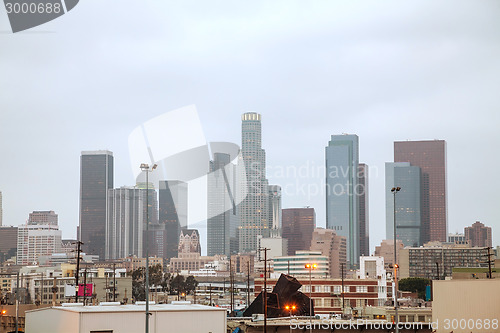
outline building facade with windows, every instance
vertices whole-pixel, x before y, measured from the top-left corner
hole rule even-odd
[[[476,221],[472,226],[464,228],[465,238],[466,242],[472,247],[492,247],[492,231],[491,227],[487,227],[482,222]]]
[[[295,255],[289,256],[277,257],[273,259],[274,273],[280,273],[287,274],[298,277],[299,276],[308,276],[321,277],[325,278],[330,276],[329,262],[329,258],[321,253],[320,251],[297,251]],[[317,266],[310,271],[306,266],[308,264],[314,264]]]
[[[294,255],[298,251],[306,251],[310,249],[312,236],[313,231],[316,225],[316,214],[314,208],[288,208],[282,210],[282,237],[288,241],[288,255]]]
[[[269,237],[271,228],[269,216],[269,196],[268,181],[266,177],[266,158],[265,151],[262,147],[262,132],[261,115],[253,112],[242,114],[242,139],[241,154],[245,172],[246,182],[242,182],[246,189],[246,194],[237,208],[240,220],[239,233],[239,253],[246,253],[257,250],[257,236],[261,235],[265,238]]]
[[[452,276],[453,268],[460,267],[487,267],[486,260],[488,252],[486,248],[476,247],[469,247],[466,245],[447,245],[437,242],[429,243],[422,247],[409,247],[399,250],[399,256],[400,278],[413,277],[420,277],[441,280]]]
[[[83,241],[82,251],[88,254],[94,255],[98,255],[101,259],[105,258],[106,230],[106,221],[108,214],[108,190],[113,188],[114,168],[113,152],[102,150],[100,151],[82,151],[80,161],[80,202],[79,231],[78,240]]]
[[[315,314],[325,314],[342,313],[342,309],[370,306],[384,306],[388,297],[388,290],[390,287],[390,283],[384,284],[381,280],[373,279],[345,279],[343,283],[341,279],[336,279],[314,278],[310,281],[308,277],[297,277],[302,286],[299,290],[309,296],[311,293]],[[255,298],[263,289],[264,279],[260,278],[255,279]],[[278,279],[267,279],[267,286],[271,291]]]
[[[123,258],[136,255],[134,256],[143,257],[143,240],[146,217],[145,211],[146,191],[135,187],[120,187],[122,188],[108,190],[108,207],[107,211],[108,215],[106,222],[106,238],[105,259],[114,259]]]
[[[39,257],[61,252],[62,231],[59,230],[57,226],[51,225],[23,225],[18,227],[17,244],[17,265],[31,265],[38,263]]]
[[[209,256],[218,255],[230,255],[238,252],[238,229],[239,221],[237,213],[236,198],[236,183],[237,179],[236,170],[236,166],[231,163],[231,155],[223,153],[214,153],[214,159],[210,161],[209,172],[207,179],[207,212],[208,216],[207,223],[207,252]]]
[[[188,186],[186,182],[174,180],[159,181],[159,225],[164,227],[166,238],[165,242],[166,250],[164,257],[168,259],[176,257],[178,253],[179,239],[181,228],[187,228],[188,196]]]
[[[421,173],[420,168],[416,166],[412,166],[407,162],[401,162],[397,163],[386,163],[385,168],[385,177],[386,184],[385,188],[386,198],[386,239],[393,239],[394,235],[394,215],[396,215],[396,229],[397,239],[402,241],[405,246],[418,246],[422,245],[421,240]],[[400,187],[401,190],[395,194],[390,190],[395,187]],[[396,205],[394,208],[394,201]]]
[[[356,266],[358,263],[360,251],[359,198],[358,194],[359,190],[359,181],[358,177],[359,167],[359,140],[357,135],[352,135],[344,134],[342,135],[332,135],[327,147],[325,148],[326,170],[326,225],[328,229],[333,229],[338,234],[346,238],[347,252],[347,261],[350,266]]]
[[[321,254],[328,257],[329,261],[329,276],[333,278],[341,278],[342,268],[347,269],[346,264],[346,241],[345,237],[336,234],[335,231],[330,229],[317,228],[313,231],[310,251],[321,251]]]
[[[33,211],[33,212],[29,214],[28,226],[29,225],[48,225],[46,224],[54,225],[58,226],[58,215],[53,211]]]
[[[416,166],[421,168],[421,191],[422,195],[421,204],[421,243],[424,244],[430,241],[435,241],[446,242],[447,234],[447,182],[446,159],[446,142],[443,140],[429,140],[425,141],[400,141],[394,142],[394,162],[409,162],[411,166]]]

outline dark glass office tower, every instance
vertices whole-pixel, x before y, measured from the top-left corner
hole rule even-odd
[[[394,187],[401,187],[400,191],[396,193],[396,236],[397,240],[401,240],[405,246],[418,246],[422,245],[421,238],[421,173],[420,168],[416,166],[412,166],[407,162],[401,162],[397,163],[386,163],[385,170],[385,179],[386,183],[385,187],[386,199],[386,239],[393,240],[394,234],[394,194],[390,191]]]
[[[166,251],[165,258],[169,259],[178,256],[178,251],[179,239],[181,228],[187,228],[188,187],[186,182],[175,180],[159,181],[159,225],[164,224],[164,227],[166,239]]]
[[[222,153],[214,153],[214,159],[210,161],[209,172],[207,179],[207,212],[208,216],[207,225],[207,252],[209,256],[218,255],[226,255],[237,254],[238,250],[238,237],[237,233],[238,221],[235,194],[234,192],[236,179],[236,168],[230,161],[230,155]]]
[[[360,251],[360,255],[366,256],[370,256],[369,237],[369,214],[368,181],[368,165],[360,162],[358,173],[358,184],[356,192],[358,196],[359,225],[359,233]]]
[[[429,141],[402,141],[394,142],[394,162],[408,162],[413,166],[418,166],[421,170],[421,217],[422,221],[421,238],[421,242],[436,241],[446,242],[447,238],[447,184],[446,161],[446,142],[443,140],[431,140]]]
[[[80,174],[80,206],[79,229],[79,238],[84,244],[81,250],[87,254],[98,255],[102,261],[105,257],[105,234],[108,202],[108,190],[113,188],[113,154],[109,151],[84,151],[81,153]]]
[[[358,190],[359,150],[359,141],[357,135],[352,135],[345,134],[341,135],[332,135],[328,145],[325,150],[326,160],[326,228],[335,230],[337,234],[346,238],[347,252],[347,260],[351,267],[358,265],[360,250],[360,234],[358,196],[355,192]]]

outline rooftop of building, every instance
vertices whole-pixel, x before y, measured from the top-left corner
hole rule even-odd
[[[120,302],[105,302],[95,306],[85,306],[81,303],[65,303],[61,306],[32,310],[26,312],[53,310],[57,310],[81,313],[99,313],[122,312],[145,312],[145,302],[138,302],[135,304],[120,305]],[[169,304],[151,304],[155,302],[150,302],[149,309],[150,312],[168,312],[191,311],[221,311],[226,312],[226,309],[222,308],[208,306],[197,304],[192,304],[188,301],[176,301]]]

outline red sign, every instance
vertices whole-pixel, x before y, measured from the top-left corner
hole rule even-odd
[[[79,284],[78,292],[78,296],[82,296],[91,297],[92,295],[93,288],[93,284]]]

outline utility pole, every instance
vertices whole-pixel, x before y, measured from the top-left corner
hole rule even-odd
[[[106,293],[105,294],[106,296],[105,297],[107,303],[109,301],[108,296],[109,298],[109,291],[108,278],[108,274],[105,272],[104,271],[105,277],[105,291]]]
[[[79,283],[79,272],[80,268],[81,252],[81,245],[85,244],[84,243],[80,241],[78,241],[76,242],[77,248],[77,261],[76,274],[75,278],[76,286],[75,303],[78,303],[78,299]]]
[[[16,285],[16,291],[15,296],[16,300],[15,304],[16,310],[15,328],[17,333],[19,330],[19,321],[18,317],[19,307],[19,272],[17,272]]]
[[[249,305],[250,299],[250,258],[247,263],[247,301],[246,304],[248,309]]]
[[[233,315],[234,307],[233,309],[234,304],[233,299],[233,282],[232,265],[232,261],[230,257],[229,259],[229,263],[230,277],[229,275],[230,283],[230,289],[229,287],[230,295],[230,302],[231,302],[230,306],[231,316]]]
[[[43,304],[44,288],[44,282],[43,277],[44,273],[42,271],[41,276],[41,294],[40,292],[41,296],[41,304]]]
[[[113,302],[117,301],[116,300],[116,270],[115,268],[116,264],[117,263],[113,262]]]
[[[344,315],[344,295],[344,265],[346,264],[342,263],[341,264],[341,270],[342,288],[341,292],[342,298],[342,315]]]
[[[399,267],[397,261],[397,231],[396,214],[397,210],[396,205],[396,195],[401,189],[401,187],[394,187],[390,190],[393,194],[393,213],[394,225],[393,229],[394,235],[393,234],[394,244],[394,288],[393,293],[394,295],[395,314],[395,333],[399,333],[399,323],[398,306],[399,308],[398,299],[398,284],[397,271]]]
[[[264,333],[267,333],[267,254],[268,248],[262,248],[258,250],[260,251],[264,251],[264,283],[263,298],[264,326]]]
[[[87,267],[85,267],[84,274],[84,279],[83,298],[83,303],[84,307],[86,305],[87,297]]]
[[[487,254],[483,256],[487,256],[488,270],[488,274],[487,278],[492,279],[492,265],[491,267],[492,261],[493,261],[491,257],[492,257],[493,253],[491,253],[491,247],[486,247],[485,250],[487,250]],[[482,263],[484,263],[483,261]]]
[[[145,283],[145,298],[146,302],[145,307],[145,313],[146,317],[145,322],[145,333],[149,333],[149,318],[150,314],[149,309],[149,243],[148,239],[149,235],[149,201],[148,203],[149,197],[149,173],[157,168],[157,164],[153,164],[150,171],[150,165],[142,163],[140,166],[141,170],[146,172],[146,242],[145,246],[146,258]]]

